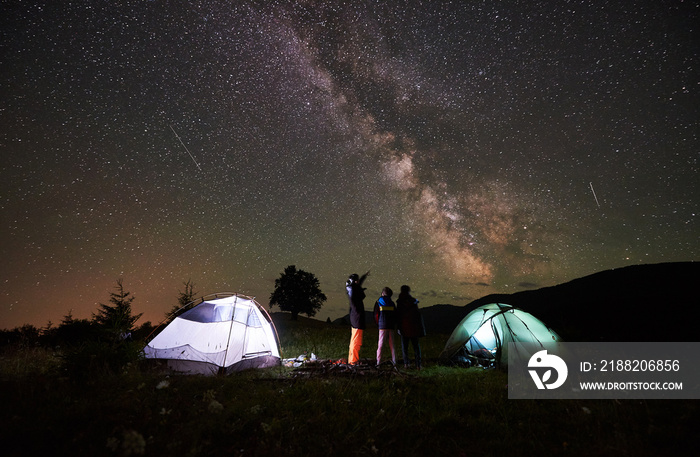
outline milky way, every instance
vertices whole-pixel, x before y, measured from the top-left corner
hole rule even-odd
[[[680,1],[568,2],[520,1],[421,2],[327,1],[271,2],[162,1],[65,3],[13,1],[2,4],[0,147],[3,151],[0,212],[2,246],[0,328],[60,321],[67,313],[86,318],[107,300],[119,277],[136,298],[133,307],[158,323],[176,302],[185,281],[191,280],[200,294],[228,291],[253,295],[266,305],[276,279],[288,264],[316,274],[329,300],[317,318],[339,317],[348,310],[342,287],[348,274],[372,271],[367,283],[369,300],[384,286],[410,285],[424,306],[441,303],[463,305],[486,294],[549,286],[602,270],[636,264],[700,259],[697,223],[698,181],[698,3]]]

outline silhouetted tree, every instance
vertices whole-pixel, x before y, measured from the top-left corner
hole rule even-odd
[[[135,297],[131,296],[130,292],[125,292],[122,279],[120,277],[117,281],[116,292],[110,293],[110,301],[112,305],[101,304],[97,314],[93,314],[93,321],[108,331],[112,332],[116,335],[124,336],[132,331],[135,323],[144,313],[133,315],[131,305]]]
[[[100,334],[100,326],[95,321],[91,321],[87,319],[75,319],[72,314],[72,310],[63,317],[60,323],[57,327],[45,331],[45,335],[50,344],[63,346],[68,345],[75,345],[84,343],[90,341],[98,341]]]
[[[327,298],[320,289],[319,281],[314,274],[301,270],[297,270],[295,265],[289,265],[284,270],[280,277],[275,280],[275,289],[270,298],[270,307],[277,305],[283,311],[290,311],[292,320],[296,320],[300,312],[310,317],[314,316],[321,307]]]
[[[167,321],[165,322],[166,324],[172,322],[177,316],[181,314],[187,310],[186,306],[193,301],[196,294],[198,293],[194,291],[195,285],[189,279],[187,282],[183,283],[185,287],[185,291],[179,291],[178,304],[173,306],[173,307],[166,315]]]

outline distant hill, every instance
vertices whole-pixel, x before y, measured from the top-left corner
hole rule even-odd
[[[603,271],[555,286],[509,294],[493,294],[478,299],[464,306],[438,305],[421,308],[427,331],[431,333],[451,333],[464,316],[477,307],[491,303],[505,303],[527,311],[539,318],[568,341],[700,341],[700,297],[698,284],[700,280],[700,262],[681,262],[631,266]],[[349,325],[348,315],[332,322],[338,325]],[[370,328],[375,325],[371,313],[367,311],[367,323]]]
[[[700,329],[697,319],[700,315],[700,298],[698,292],[698,283],[700,279],[700,262],[682,262],[632,266],[604,271],[555,286],[510,294],[495,294],[486,296],[472,302],[465,307],[465,314],[482,305],[490,303],[506,303],[531,313],[544,322],[568,341],[700,341]]]

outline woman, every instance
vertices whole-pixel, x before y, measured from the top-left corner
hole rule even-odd
[[[364,303],[365,293],[362,284],[369,274],[369,271],[360,277],[356,274],[351,274],[346,282],[346,290],[349,298],[350,310],[349,312],[352,330],[348,359],[348,364],[357,364],[359,361],[359,354],[362,344],[363,332],[365,328],[365,316]]]

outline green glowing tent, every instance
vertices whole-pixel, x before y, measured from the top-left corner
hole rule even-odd
[[[444,349],[441,354],[441,358],[454,362],[468,365],[495,366],[506,367],[508,362],[508,343],[534,343],[545,349],[556,345],[561,339],[555,332],[534,316],[526,312],[506,304],[495,303],[478,307],[472,311],[458,324],[448,340]]]

